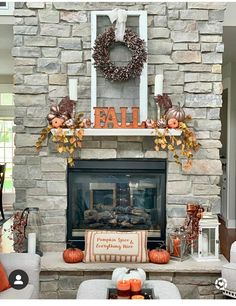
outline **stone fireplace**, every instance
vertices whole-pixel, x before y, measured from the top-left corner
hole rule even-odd
[[[14,206],[16,210],[34,206],[40,208],[43,224],[40,240],[42,251],[62,251],[70,239],[68,225],[70,206],[70,196],[67,191],[73,187],[66,185],[73,171],[69,167],[67,176],[67,159],[56,152],[54,145],[50,140],[44,144],[42,152],[38,153],[34,146],[42,128],[47,124],[46,119],[52,100],[59,101],[68,94],[68,77],[78,77],[78,96],[77,111],[83,111],[89,118],[91,95],[91,10],[111,10],[116,7],[131,10],[146,10],[148,15],[148,116],[155,119],[156,107],[153,97],[155,75],[163,70],[164,78],[164,92],[168,93],[174,105],[179,101],[187,113],[192,116],[191,124],[201,145],[199,152],[195,155],[192,168],[186,171],[176,164],[170,153],[154,151],[153,136],[86,136],[83,141],[83,146],[77,157],[78,165],[95,161],[104,161],[124,159],[131,162],[139,159],[142,163],[162,159],[166,165],[166,192],[162,199],[165,206],[160,213],[165,213],[162,221],[165,226],[164,233],[159,236],[160,240],[165,239],[166,229],[182,225],[186,215],[185,203],[192,201],[208,206],[214,214],[220,213],[220,190],[219,183],[222,172],[219,154],[221,125],[220,116],[222,85],[221,69],[223,46],[222,40],[224,8],[224,4],[220,3],[171,2],[165,3],[69,3],[65,2],[55,3],[16,3],[14,34],[14,47],[12,53],[15,58],[14,90],[15,94],[15,131],[14,184],[16,192],[16,200]],[[89,189],[97,205],[107,195],[107,205],[111,204],[111,198],[117,197],[117,185],[114,193],[114,182],[109,182],[106,193],[101,192],[101,186],[92,181]],[[110,87],[106,92],[107,84],[99,75],[99,99],[107,102],[110,98],[118,95],[117,89]],[[137,85],[131,82],[128,89],[122,91],[122,101],[115,99],[113,103],[121,102],[131,107],[139,97],[134,97],[132,89]],[[151,173],[146,173],[147,178]]]

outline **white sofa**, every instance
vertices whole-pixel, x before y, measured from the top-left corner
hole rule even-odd
[[[236,241],[231,245],[230,256],[230,263],[226,264],[222,267],[222,278],[226,280],[227,284],[226,288],[223,290],[223,294],[229,296],[233,298],[236,298]]]
[[[0,299],[35,299],[39,298],[39,283],[40,265],[41,261],[40,256],[36,254],[22,253],[0,253],[0,261],[3,265],[8,275],[13,271],[19,269],[25,271],[28,275],[29,279],[29,283],[24,289],[18,290],[10,288],[0,293]]]

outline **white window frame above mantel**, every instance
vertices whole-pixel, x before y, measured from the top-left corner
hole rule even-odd
[[[0,7],[0,16],[4,15],[5,17],[5,15],[9,16],[13,15],[14,9],[14,2],[6,2],[6,6],[4,7]]]
[[[148,116],[148,90],[147,67],[147,61],[144,65],[140,78],[139,91],[139,95],[140,103],[139,101],[140,115],[140,120],[141,122],[146,120]],[[97,105],[97,73],[96,69],[94,65],[94,60],[91,55],[91,64],[92,62],[91,69],[91,121],[94,122],[94,109]],[[147,47],[147,11],[127,11],[128,16],[139,16],[139,34],[140,38],[144,40]],[[91,14],[91,52],[93,52],[92,48],[94,47],[95,41],[97,37],[97,16],[107,16],[111,11],[92,11]]]

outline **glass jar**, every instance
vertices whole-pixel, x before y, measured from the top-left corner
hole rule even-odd
[[[22,218],[25,218],[26,222],[24,234],[26,239],[27,239],[28,245],[28,252],[32,252],[32,248],[34,248],[34,242],[36,245],[36,253],[42,256],[42,251],[41,253],[39,244],[40,238],[41,220],[41,216],[38,207],[25,208],[22,214]]]
[[[185,232],[180,230],[181,229],[177,229],[169,233],[168,238],[168,250],[170,254],[171,259],[182,261],[188,258],[190,254],[190,247],[187,242],[186,240],[186,236]]]

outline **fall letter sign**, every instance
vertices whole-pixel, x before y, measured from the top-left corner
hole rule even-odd
[[[95,111],[94,117],[94,128],[145,128],[145,124],[143,121],[140,125],[138,121],[139,119],[139,107],[132,107],[132,121],[129,123],[127,123],[127,111],[128,107],[120,107],[121,121],[122,122],[118,122],[117,115],[114,107],[94,107]]]

